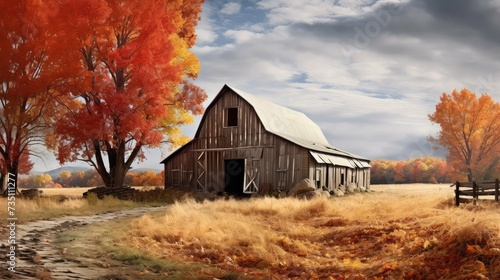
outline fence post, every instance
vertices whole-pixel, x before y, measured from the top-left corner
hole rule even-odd
[[[499,200],[499,192],[500,194],[499,185],[499,179],[496,179],[495,182],[495,200],[498,204]]]
[[[459,206],[460,202],[459,193],[460,182],[458,181],[456,181],[455,186],[456,186],[455,193],[455,202],[456,206]]]
[[[475,180],[473,183],[473,205],[477,205],[478,196],[477,191],[478,191],[477,188],[477,184]]]

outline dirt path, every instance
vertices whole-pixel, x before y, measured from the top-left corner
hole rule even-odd
[[[4,275],[4,277],[14,279],[104,279],[106,275],[110,275],[110,271],[98,263],[89,264],[77,259],[65,256],[66,248],[60,248],[55,242],[56,236],[60,233],[80,227],[98,223],[103,223],[115,220],[139,216],[149,212],[164,210],[167,207],[146,207],[94,215],[90,216],[68,216],[52,220],[44,220],[18,225],[16,234],[16,238],[19,244],[16,270],[16,274]],[[0,248],[1,252],[7,248]]]

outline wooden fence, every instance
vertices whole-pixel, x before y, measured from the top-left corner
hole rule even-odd
[[[495,201],[498,203],[499,201],[499,181],[497,178],[495,181],[475,182],[455,182],[454,187],[455,185],[455,202],[456,206],[459,206],[460,202],[468,201],[472,200],[475,204],[477,200],[478,200],[480,196],[494,196]]]

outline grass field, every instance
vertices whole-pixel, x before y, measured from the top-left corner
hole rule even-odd
[[[166,198],[164,202],[160,201],[154,201],[155,196],[150,202],[137,202],[115,199],[117,198],[107,197],[103,200],[98,200],[97,197],[92,196],[88,199],[84,199],[82,194],[91,188],[42,188],[43,193],[42,197],[33,199],[17,199],[15,203],[15,213],[19,223],[43,219],[48,219],[70,215],[80,215],[78,216],[89,215],[109,211],[116,211],[122,209],[128,209],[137,207],[152,206],[157,206],[172,202],[174,198],[170,199]],[[0,208],[0,227],[6,223],[7,211],[7,206]],[[0,205],[7,205],[7,198],[0,197]],[[137,189],[146,191],[155,189],[151,187],[138,187]],[[151,196],[154,196],[158,193],[152,193]],[[0,229],[0,233],[3,233],[2,229]]]
[[[480,202],[478,206],[466,205],[455,207],[453,203],[453,189],[446,185],[381,185],[372,187],[373,192],[356,194],[340,198],[305,200],[268,198],[238,201],[234,200],[199,203],[188,201],[174,204],[165,213],[141,217],[131,221],[127,232],[114,242],[123,248],[133,248],[151,258],[162,259],[183,263],[189,262],[207,264],[238,275],[240,279],[500,279],[500,205],[489,202]]]
[[[140,275],[141,279],[500,279],[500,205],[490,201],[480,201],[478,205],[465,204],[455,208],[453,189],[446,185],[413,184],[409,185],[374,185],[370,193],[358,193],[338,198],[321,198],[310,200],[264,198],[245,200],[222,200],[200,203],[190,200],[175,203],[166,210],[129,220],[120,220],[76,229],[59,235],[62,245],[78,259],[82,253],[78,248],[92,251],[96,262],[105,264],[117,279],[127,279],[131,275]],[[46,198],[16,201],[16,212],[21,222],[67,215],[91,215],[99,212],[138,207],[144,204],[110,198],[85,200],[80,198],[83,189],[44,189]],[[0,209],[0,216],[6,215],[5,209]],[[71,241],[64,241],[67,236]]]
[[[63,196],[79,198],[82,197],[83,193],[87,191],[92,188],[42,188],[43,194],[45,196]],[[156,187],[133,187],[139,190],[148,190],[153,189]],[[158,186],[162,188],[164,187],[162,186]]]
[[[82,197],[83,193],[87,191],[92,188],[42,188],[43,194],[45,196],[59,196],[78,197],[78,198]]]

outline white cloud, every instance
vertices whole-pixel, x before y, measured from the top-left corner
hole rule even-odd
[[[291,108],[304,112],[320,125],[332,145],[369,158],[407,158],[420,152],[433,153],[425,146],[425,137],[436,133],[438,128],[429,122],[426,115],[433,112],[441,94],[466,87],[481,93],[486,91],[500,101],[500,62],[497,58],[500,45],[500,21],[497,16],[498,1],[489,0],[474,2],[467,0],[403,0],[339,0],[258,0],[216,6],[217,1],[206,1],[203,7],[202,19],[197,28],[198,40],[193,50],[200,58],[201,72],[196,83],[207,91],[210,101],[225,83]],[[356,27],[364,33],[371,23],[372,30],[378,23],[380,30],[366,35],[370,41],[363,47],[355,47]],[[237,13],[242,15],[234,18],[223,15]],[[382,14],[386,15],[385,20],[378,17]]]
[[[399,3],[399,0],[387,0],[375,2],[372,0],[358,0],[360,1],[346,0],[335,1],[327,0],[313,0],[309,1],[297,0],[262,0],[258,2],[258,7],[268,11],[268,18],[271,25],[287,24],[293,22],[305,22],[310,23],[327,20],[340,19],[349,16],[358,16],[365,13],[370,12],[378,6],[389,3]]]
[[[224,36],[234,39],[236,43],[240,43],[239,44],[254,40],[263,37],[263,34],[261,34],[246,30],[226,30],[228,31],[224,32]]]
[[[210,29],[201,27],[202,28],[197,28],[197,43],[200,44],[211,43],[215,41],[218,37],[217,33]]]
[[[267,28],[259,30],[251,29],[252,23],[262,27],[263,22],[241,22],[224,31],[223,36],[233,41],[231,45],[198,52],[202,65],[200,77],[202,84],[217,91],[226,82],[249,92],[264,96],[275,102],[304,112],[320,125],[333,145],[358,153],[363,156],[379,158],[385,155],[403,158],[413,154],[415,146],[422,147],[427,135],[436,134],[437,128],[429,122],[426,115],[432,113],[441,93],[468,86],[490,91],[494,97],[500,98],[500,84],[495,81],[500,78],[500,64],[492,58],[499,44],[481,31],[476,23],[495,25],[495,20],[488,21],[481,16],[464,19],[464,15],[470,16],[470,12],[459,16],[461,20],[446,18],[455,15],[447,12],[446,5],[428,0],[415,4],[393,0],[375,1],[323,1],[319,0],[309,1],[261,0],[256,6],[267,14]],[[357,28],[365,33],[369,24],[380,26],[377,32],[367,34],[369,42],[361,48],[353,45]],[[382,18],[375,17],[388,13],[390,17]],[[352,49],[345,49],[349,44]],[[470,25],[462,26],[469,21]]]
[[[234,15],[239,13],[241,9],[241,4],[236,2],[231,2],[224,4],[224,5],[220,11],[223,14],[230,15]]]
[[[203,15],[196,28],[197,42],[198,45],[203,45],[207,44],[212,43],[217,40],[218,36],[213,18],[214,14],[218,12],[216,7],[214,7],[209,3],[207,2],[202,5],[203,11]]]

